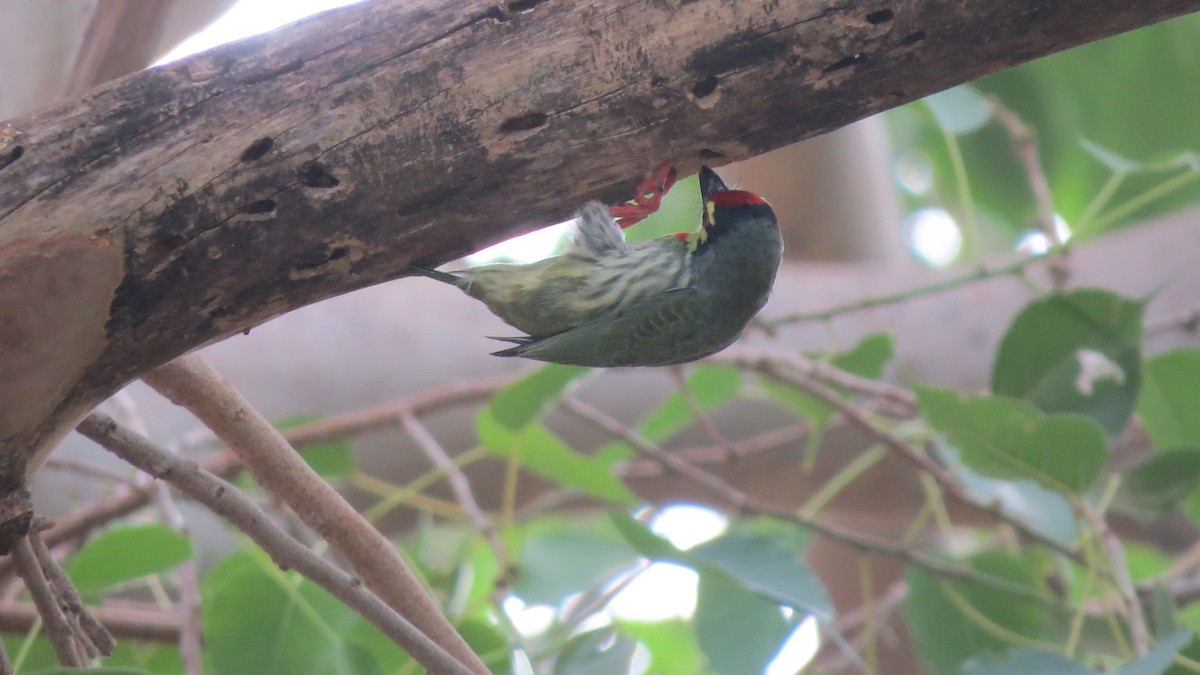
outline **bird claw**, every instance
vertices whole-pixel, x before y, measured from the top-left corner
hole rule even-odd
[[[665,160],[656,171],[639,183],[632,203],[626,203],[609,207],[610,213],[621,228],[625,229],[641,221],[658,210],[661,205],[662,198],[676,182],[676,171],[671,160]]]

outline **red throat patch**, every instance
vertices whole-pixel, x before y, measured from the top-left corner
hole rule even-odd
[[[734,207],[754,205],[765,205],[767,202],[759,196],[751,192],[739,190],[726,190],[709,195],[709,201],[719,208]]]

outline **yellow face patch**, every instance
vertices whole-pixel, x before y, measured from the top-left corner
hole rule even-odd
[[[699,239],[702,244],[706,241],[708,234],[708,228],[711,227],[714,221],[716,204],[711,199],[705,203],[705,212],[701,228],[699,232]]]

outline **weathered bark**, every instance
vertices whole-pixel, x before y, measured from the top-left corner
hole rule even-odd
[[[227,46],[174,65],[128,76],[86,97],[0,127],[0,488],[11,491],[72,422],[123,383],[172,358],[307,303],[402,275],[409,262],[436,264],[541,223],[562,218],[585,198],[624,199],[640,174],[669,157],[687,174],[703,162],[722,164],[811,136],[961,82],[1074,45],[1198,9],[1200,0],[1078,0],[966,3],[956,0],[838,3],[827,0],[661,0],[629,4],[606,0],[515,0],[506,5],[488,1],[398,0],[345,8],[267,36]]]

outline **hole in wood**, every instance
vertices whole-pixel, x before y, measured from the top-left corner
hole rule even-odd
[[[530,11],[546,0],[513,0],[507,4],[508,10],[513,13],[522,13]]]
[[[924,31],[917,31],[905,37],[901,41],[901,46],[910,46],[924,40],[926,36]]]
[[[726,155],[720,151],[708,148],[704,148],[699,151],[699,157],[705,160],[720,159],[725,157]]]
[[[274,141],[269,137],[264,137],[255,141],[245,148],[241,156],[241,162],[247,162],[254,161],[259,159],[272,149]]]
[[[710,75],[702,79],[695,84],[692,89],[692,94],[698,99],[704,98],[712,94],[716,89],[718,85],[718,79],[714,76]]]
[[[24,153],[24,147],[20,145],[16,145],[4,156],[0,158],[0,170],[12,164],[21,158]]]
[[[894,14],[891,9],[883,9],[871,13],[866,16],[866,20],[870,23],[876,25],[892,21]]]
[[[303,164],[298,171],[298,177],[300,182],[304,185],[311,188],[331,188],[340,184],[340,180],[333,176],[323,164],[317,161],[310,161]]]
[[[304,259],[297,263],[294,268],[298,271],[309,271],[344,257],[349,253],[348,249],[343,246],[339,246],[328,250],[329,251],[320,250],[305,254]]]
[[[855,54],[846,57],[825,68],[823,74],[827,75],[836,71],[850,67],[865,61],[863,54]]]
[[[181,235],[176,233],[166,233],[155,238],[151,243],[147,250],[146,259],[154,265],[158,264],[172,254],[179,248],[187,243],[187,239]]]
[[[277,203],[271,199],[262,199],[246,204],[239,208],[240,213],[251,215],[270,213],[276,209]]]
[[[548,115],[540,112],[531,112],[525,114],[513,117],[506,120],[500,125],[500,131],[506,133],[532,130],[544,126],[548,121]]]

